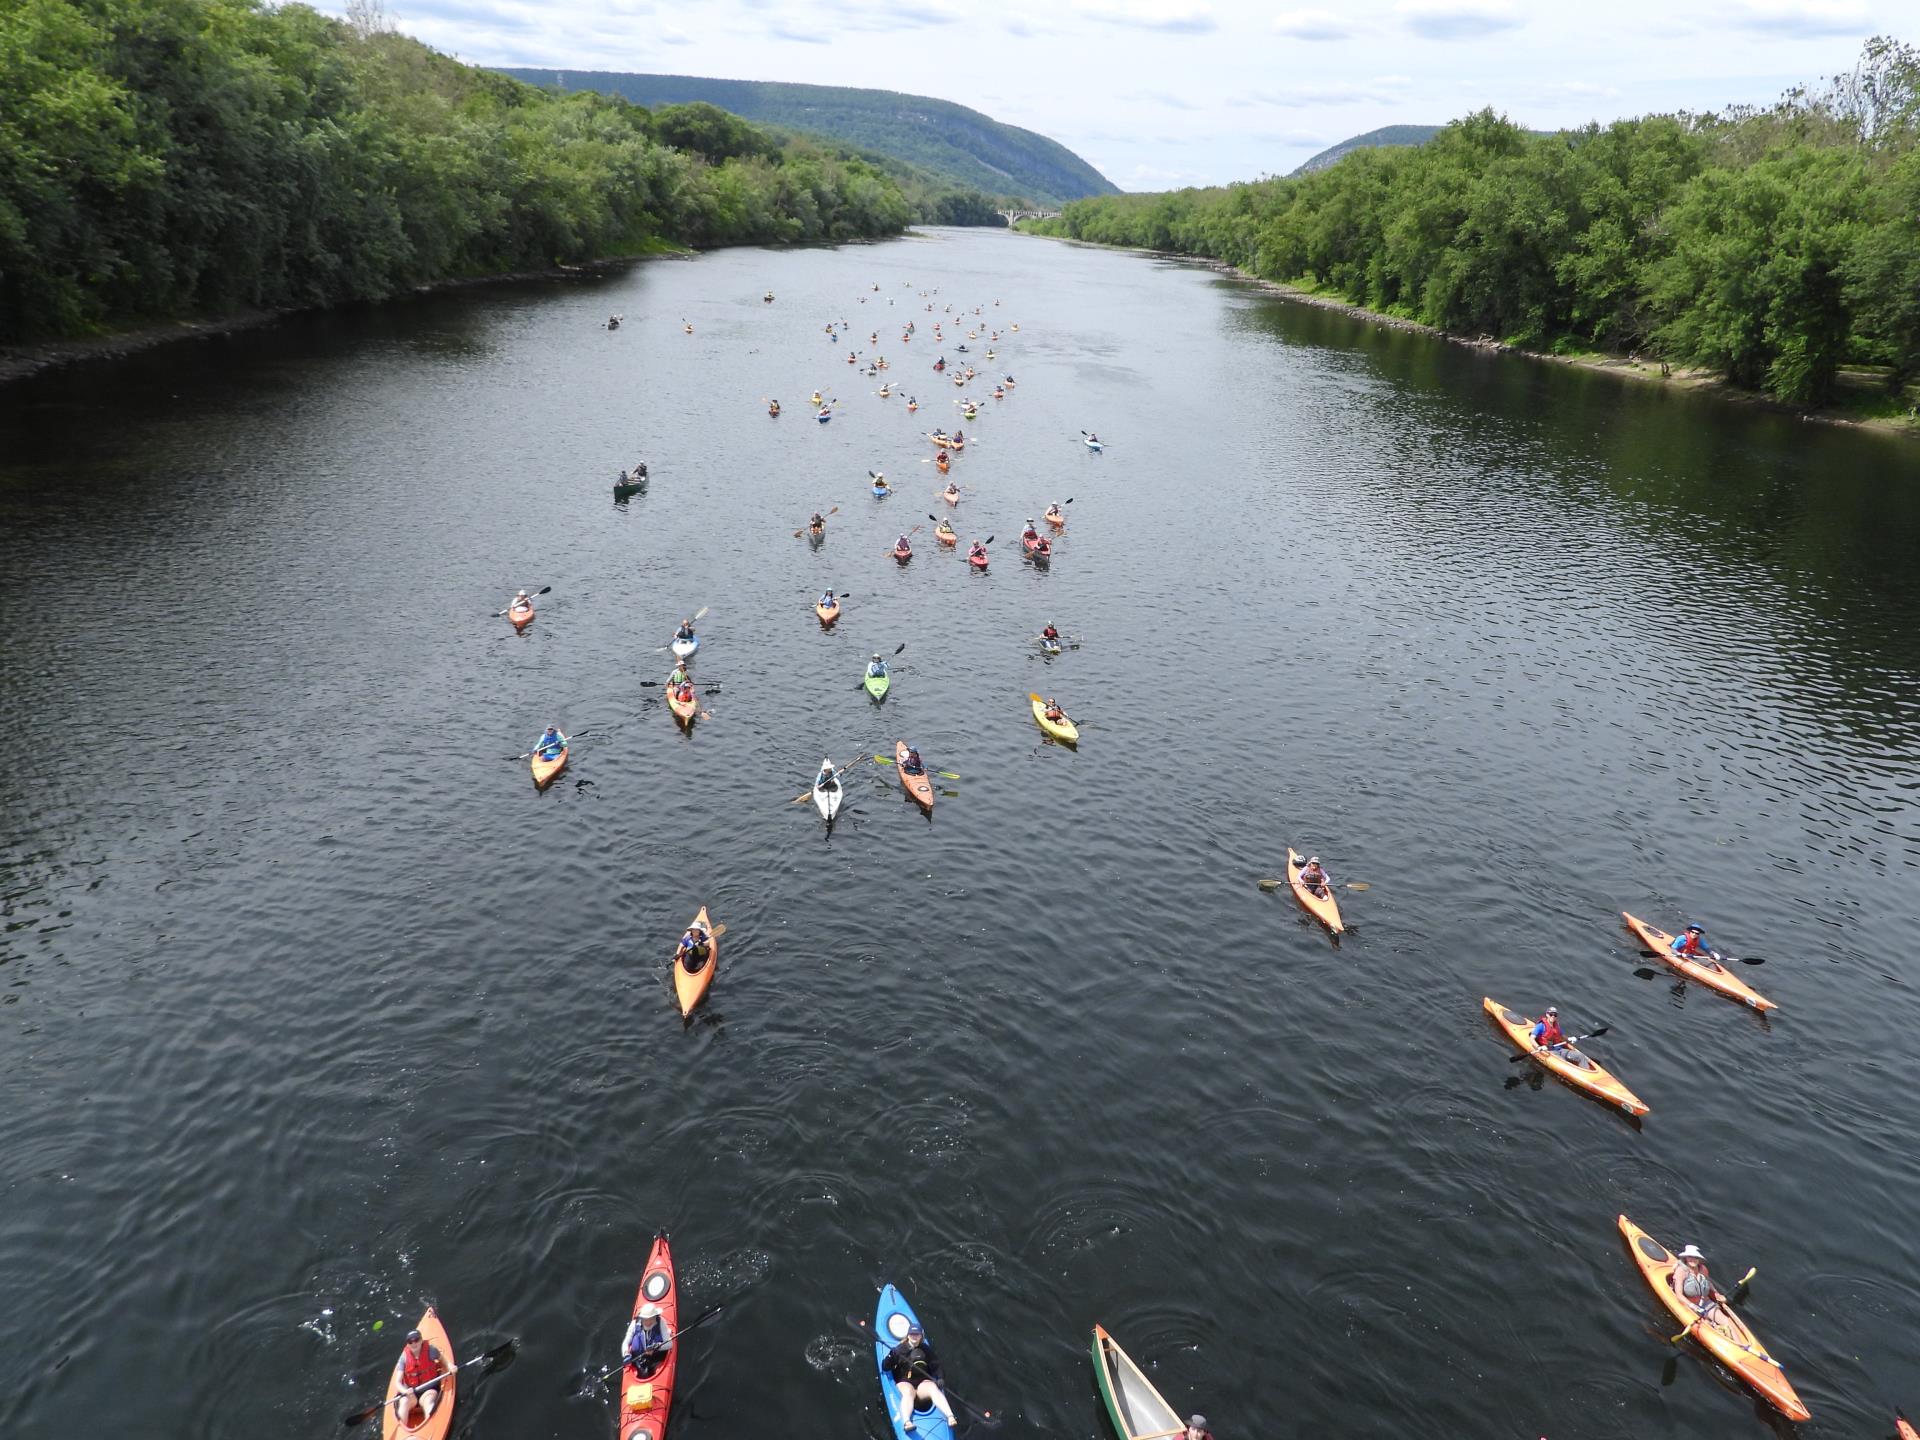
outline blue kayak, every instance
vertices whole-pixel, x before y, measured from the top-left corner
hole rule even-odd
[[[899,1418],[899,1392],[886,1367],[886,1360],[893,1347],[904,1340],[910,1323],[919,1323],[919,1318],[895,1286],[889,1284],[881,1291],[877,1302],[874,1323],[877,1367],[884,1407],[897,1440],[953,1440],[953,1432],[942,1413],[930,1407],[917,1410],[914,1416],[914,1430],[903,1430]]]
[[[697,635],[688,639],[683,640],[676,635],[670,643],[670,648],[676,658],[683,659],[689,658],[698,650],[700,642]]]
[[[890,487],[878,485],[872,487],[872,493],[877,498],[885,498],[891,494]]]

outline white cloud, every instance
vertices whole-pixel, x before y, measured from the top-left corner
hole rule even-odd
[[[1855,0],[1739,0],[1725,18],[1729,25],[1749,31],[1784,38],[1812,38],[1841,35],[1866,36],[1872,31],[1874,22],[1867,6]]]
[[[1273,31],[1289,38],[1312,42],[1335,41],[1349,38],[1358,33],[1359,27],[1354,21],[1325,10],[1302,9],[1286,11],[1276,16],[1271,22]]]
[[[1201,0],[1075,0],[1073,11],[1084,18],[1115,26],[1178,34],[1206,34],[1218,28],[1211,6]]]
[[[1508,0],[1401,0],[1395,9],[1404,27],[1421,38],[1450,41],[1482,38],[1502,31],[1520,28],[1525,22]]]

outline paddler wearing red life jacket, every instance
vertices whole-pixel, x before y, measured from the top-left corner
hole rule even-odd
[[[1705,938],[1704,927],[1698,923],[1688,924],[1685,930],[1670,943],[1670,950],[1677,956],[1689,959],[1712,968],[1718,968],[1717,956]]]
[[[417,1426],[431,1416],[439,1401],[441,1384],[448,1370],[445,1359],[435,1347],[425,1341],[418,1330],[410,1330],[396,1366],[395,1376],[400,1389],[392,1401],[394,1416],[403,1425]]]
[[[1324,898],[1329,892],[1331,882],[1318,857],[1313,856],[1301,867],[1298,878],[1303,886],[1311,893]]]
[[[1557,1007],[1549,1006],[1545,1013],[1534,1025],[1531,1034],[1533,1045],[1541,1047],[1563,1053],[1568,1043],[1558,1020]]]

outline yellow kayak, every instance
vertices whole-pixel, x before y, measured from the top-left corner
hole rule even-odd
[[[1064,717],[1059,721],[1052,721],[1047,718],[1043,701],[1034,698],[1031,702],[1032,713],[1043,731],[1054,738],[1069,744],[1077,744],[1079,730],[1069,718]]]

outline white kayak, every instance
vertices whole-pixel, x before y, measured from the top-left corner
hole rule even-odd
[[[821,816],[830,823],[836,816],[844,797],[844,789],[837,777],[830,785],[824,788],[817,782],[813,788],[813,800]]]
[[[670,643],[670,649],[676,658],[683,659],[691,657],[699,647],[700,642],[697,635],[689,639],[681,639],[676,636]]]
[[[1092,438],[1087,438],[1084,442],[1087,448],[1092,451],[1098,452],[1104,450],[1104,443]]]

